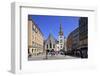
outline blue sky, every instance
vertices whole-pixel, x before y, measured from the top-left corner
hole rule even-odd
[[[71,32],[76,28],[79,26],[79,17],[71,16],[52,16],[48,15],[50,16],[44,15],[32,15],[32,18],[33,20],[38,26],[42,32],[45,38],[46,39],[47,39],[49,34],[51,33],[57,40],[59,34],[60,33],[58,33],[60,29],[60,23],[62,26],[63,32],[65,37],[67,37],[69,34]]]

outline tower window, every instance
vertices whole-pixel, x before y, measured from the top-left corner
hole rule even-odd
[[[62,36],[59,37],[62,38]]]
[[[60,43],[62,43],[62,40],[60,40]]]

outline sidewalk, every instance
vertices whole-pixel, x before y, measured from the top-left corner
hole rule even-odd
[[[47,60],[51,60],[62,59],[77,59],[77,57],[70,56],[66,55],[67,56],[63,55],[51,55],[53,56],[48,55],[47,58]],[[35,60],[46,60],[46,56],[44,55],[39,55],[37,56],[33,56],[27,60],[30,60],[28,61]]]

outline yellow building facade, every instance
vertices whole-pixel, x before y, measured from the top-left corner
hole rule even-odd
[[[43,35],[40,29],[35,23],[32,19],[30,14],[28,17],[28,54],[32,56],[32,55],[36,55],[44,53],[43,52],[43,46],[44,40]]]

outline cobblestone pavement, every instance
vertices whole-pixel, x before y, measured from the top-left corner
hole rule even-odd
[[[67,56],[63,55],[51,55],[53,56],[49,55],[46,57],[46,55],[40,55],[36,56],[33,56],[27,59],[30,61],[33,60],[47,60],[45,59],[50,60],[63,59],[77,59],[77,57],[74,57],[66,55]]]

